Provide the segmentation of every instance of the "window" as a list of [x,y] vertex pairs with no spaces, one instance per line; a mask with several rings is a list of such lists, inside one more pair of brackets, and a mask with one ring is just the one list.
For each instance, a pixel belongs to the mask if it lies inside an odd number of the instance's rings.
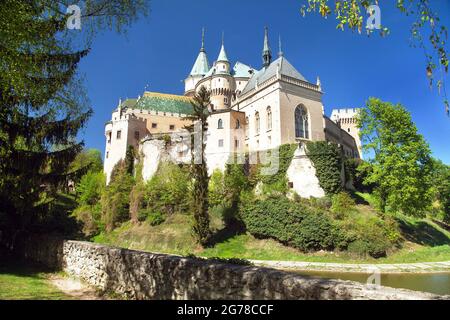
[[218,145],[219,147],[223,147],[224,143],[223,139],[219,139],[218,141]]
[[259,112],[256,112],[255,117],[255,122],[256,134],[259,134],[260,132],[260,119]]
[[157,123],[153,123],[151,124],[152,128],[152,129],[156,129],[157,127]]
[[296,107],[295,112],[295,132],[296,138],[310,139],[309,138],[309,125],[308,116],[306,108],[302,105],[300,105]]
[[121,139],[121,130],[118,130],[116,134],[116,139],[119,140]]
[[169,128],[171,131],[175,130],[175,125],[170,125]]
[[134,135],[136,140],[139,140],[140,136],[140,135],[139,131],[135,131]]
[[228,104],[228,99],[226,96],[224,99],[224,103],[227,104]]
[[236,129],[240,129],[240,122],[238,118],[236,121]]
[[106,152],[106,159],[110,158],[109,157],[109,152]]
[[246,117],[245,128],[245,137],[248,138],[249,136],[249,117]]
[[239,140],[235,139],[235,148],[239,148]]
[[267,129],[270,130],[272,129],[272,116],[271,107],[269,107],[271,106],[267,107]]
[[108,134],[107,143],[111,143],[112,133],[113,132],[109,132]]
[[350,133],[350,128],[348,128],[348,132]]
[[223,121],[224,120],[220,119],[218,121],[218,129],[223,129]]

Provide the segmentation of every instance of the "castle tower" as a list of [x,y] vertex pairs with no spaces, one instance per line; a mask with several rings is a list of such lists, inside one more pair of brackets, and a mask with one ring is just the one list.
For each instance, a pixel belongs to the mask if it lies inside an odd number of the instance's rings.
[[235,89],[235,83],[230,71],[231,70],[230,65],[225,48],[223,37],[222,39],[222,43],[219,55],[217,61],[215,62],[214,69],[215,71],[211,83],[211,102],[213,106],[214,110],[218,110],[227,109],[231,107],[231,99],[232,93]]
[[345,109],[332,109],[331,120],[340,125],[341,129],[346,132],[354,138],[358,149],[359,155],[362,159],[362,147],[361,140],[359,135],[360,131],[357,125],[357,120],[359,109],[355,108],[349,108]]
[[207,74],[210,68],[204,44],[205,44],[205,31],[203,28],[202,33],[202,45],[198,56],[189,75],[185,80],[185,95],[190,96],[194,95],[196,86],[199,81]]

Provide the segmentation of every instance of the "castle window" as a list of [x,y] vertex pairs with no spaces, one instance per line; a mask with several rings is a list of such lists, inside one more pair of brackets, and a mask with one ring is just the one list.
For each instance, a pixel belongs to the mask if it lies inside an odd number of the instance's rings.
[[350,133],[350,128],[348,128],[348,132]]
[[236,129],[240,129],[240,122],[238,118],[236,121]]
[[110,143],[111,143],[112,133],[113,132],[109,132],[108,135],[108,137],[107,142]]
[[223,121],[224,120],[220,119],[218,121],[218,129],[223,129]]
[[136,140],[139,140],[140,136],[140,135],[139,131],[135,131],[135,134],[134,135]]
[[223,147],[224,143],[224,140],[223,139],[219,139],[218,141],[218,145],[219,147]]
[[296,107],[295,112],[295,134],[296,138],[310,139],[309,138],[309,121],[307,112],[306,108],[302,105],[300,105]]
[[109,152],[106,152],[106,159],[110,158],[109,157]]
[[235,139],[235,148],[239,148],[239,140]]
[[270,130],[272,129],[272,116],[271,107],[269,107],[271,106],[267,107],[267,129]]
[[116,134],[116,139],[119,140],[121,139],[121,130],[118,130]]
[[151,127],[152,125],[152,129],[156,129],[157,127],[157,123],[152,123]]
[[260,119],[259,112],[256,112],[255,117],[255,122],[256,134],[259,134],[260,132]]
[[249,136],[249,117],[246,117],[245,128],[245,134],[246,140]]
[[226,96],[224,99],[224,103],[227,104],[228,103],[228,99]]
[[175,125],[170,125],[169,128],[171,131],[175,130]]

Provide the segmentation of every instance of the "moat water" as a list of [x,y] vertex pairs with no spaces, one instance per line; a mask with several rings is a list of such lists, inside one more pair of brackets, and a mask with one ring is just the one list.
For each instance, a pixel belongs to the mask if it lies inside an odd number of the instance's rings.
[[[395,274],[391,273],[382,273],[380,278],[382,286],[397,288],[401,288],[438,294],[443,295],[450,295],[450,272],[446,272],[444,273],[399,273]],[[297,273],[304,275],[333,279],[349,280],[363,283],[367,283],[370,274],[361,273],[345,272],[308,271],[302,271]]]

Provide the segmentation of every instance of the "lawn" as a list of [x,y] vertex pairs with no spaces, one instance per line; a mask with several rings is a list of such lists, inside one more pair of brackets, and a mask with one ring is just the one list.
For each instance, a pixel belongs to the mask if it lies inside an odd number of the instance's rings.
[[[135,225],[128,222],[112,232],[107,234],[101,234],[94,239],[95,242],[121,247],[152,252],[186,255],[192,254],[205,257],[233,258],[263,260],[304,261],[317,262],[377,263],[405,263],[446,261],[450,260],[450,232],[428,219],[419,219],[397,216],[404,241],[403,247],[391,253],[385,258],[376,259],[369,257],[361,258],[345,252],[327,252],[305,253],[282,244],[272,239],[257,239],[249,234],[236,234],[223,232],[220,217],[212,212],[212,224],[214,231],[222,233],[220,240],[212,247],[204,249],[196,245],[191,235],[190,224],[190,218],[186,215],[176,214],[168,218],[166,222],[158,226],[151,226],[146,222]],[[362,206],[359,210],[364,211],[371,210],[367,206]]]
[[71,297],[65,294],[52,285],[48,279],[51,273],[45,272],[42,268],[35,266],[25,266],[4,254],[0,253],[0,300],[62,300],[71,299]]

